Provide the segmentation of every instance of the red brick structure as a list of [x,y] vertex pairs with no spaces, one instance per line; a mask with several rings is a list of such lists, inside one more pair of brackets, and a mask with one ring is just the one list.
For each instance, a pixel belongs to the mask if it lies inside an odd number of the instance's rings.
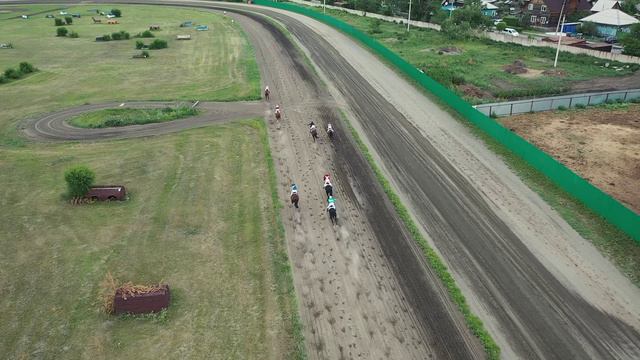
[[114,302],[114,314],[120,314],[125,313],[138,314],[155,312],[159,312],[169,306],[170,298],[170,291],[168,285],[161,285],[158,290],[142,294],[129,295],[123,294],[122,288],[117,289],[116,292]]

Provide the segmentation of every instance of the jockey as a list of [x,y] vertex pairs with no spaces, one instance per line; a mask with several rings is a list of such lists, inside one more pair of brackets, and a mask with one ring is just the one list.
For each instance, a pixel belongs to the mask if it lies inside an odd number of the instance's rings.
[[265,88],[265,93],[269,93],[270,89],[269,91],[269,87],[268,84]]
[[312,131],[316,129],[316,126],[313,121],[308,124],[309,126],[309,130]]
[[324,175],[323,180],[325,183],[329,182],[330,184],[330,173],[329,175],[328,173]]
[[330,196],[328,200],[328,202],[327,211],[331,209],[336,209],[335,200],[336,199],[332,196]]
[[291,187],[291,195],[296,194],[298,193],[298,189],[296,184],[292,184]]
[[327,133],[333,132],[334,131],[331,124],[329,122],[327,129]]
[[332,186],[332,184],[330,180],[330,178],[326,177],[325,176],[324,183],[323,187],[326,188],[328,186]]

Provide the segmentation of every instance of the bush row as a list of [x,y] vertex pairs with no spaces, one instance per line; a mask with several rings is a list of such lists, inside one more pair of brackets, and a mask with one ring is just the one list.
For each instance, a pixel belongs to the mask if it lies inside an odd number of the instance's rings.
[[0,84],[5,83],[22,78],[27,75],[34,72],[39,71],[33,65],[27,62],[20,62],[18,69],[11,68],[7,68],[1,76],[0,74]]

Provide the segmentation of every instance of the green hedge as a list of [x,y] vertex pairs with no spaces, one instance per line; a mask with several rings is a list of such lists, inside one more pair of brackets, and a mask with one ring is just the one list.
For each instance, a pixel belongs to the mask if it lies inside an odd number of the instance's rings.
[[545,175],[561,188],[566,191],[600,216],[604,218],[627,234],[640,244],[640,216],[582,178],[541,150],[478,111],[456,94],[421,72],[399,56],[357,29],[345,23],[330,16],[299,6],[289,3],[280,3],[264,0],[254,0],[255,4],[279,8],[302,14],[318,20],[338,29],[351,36],[368,47],[375,53],[391,63],[402,72],[438,98],[464,118],[524,160],[531,166]]

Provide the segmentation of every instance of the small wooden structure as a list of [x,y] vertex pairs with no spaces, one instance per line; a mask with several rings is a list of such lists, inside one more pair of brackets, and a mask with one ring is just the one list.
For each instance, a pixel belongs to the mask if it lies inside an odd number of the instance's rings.
[[176,38],[178,40],[189,40],[191,39],[191,35],[189,34],[187,35],[177,35]]
[[119,200],[126,200],[126,190],[124,186],[116,185],[109,185],[105,186],[92,186],[84,197],[94,201],[103,201],[110,200],[108,201]]
[[156,312],[160,312],[164,309],[168,308],[170,300],[170,291],[169,286],[165,284],[166,285],[159,285],[157,289],[149,292],[137,294],[128,294],[121,288],[117,289],[115,294],[113,312],[117,314],[127,313],[136,314]]
[[160,25],[156,25],[154,24],[149,26],[149,30],[154,31],[159,31],[160,29]]

